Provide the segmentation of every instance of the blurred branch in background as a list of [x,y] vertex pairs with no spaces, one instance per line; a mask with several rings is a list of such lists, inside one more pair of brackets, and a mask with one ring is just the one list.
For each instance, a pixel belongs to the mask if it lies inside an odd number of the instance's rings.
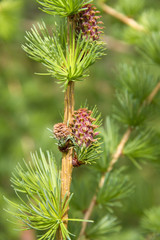
[[160,81],[154,89],[149,96],[147,100],[148,104],[152,102],[152,101],[156,95],[160,90]]
[[[128,127],[128,128],[124,134],[119,144],[118,145],[116,150],[114,154],[113,153],[113,157],[109,164],[107,171],[102,174],[99,184],[99,185],[100,190],[103,186],[105,179],[105,177],[106,173],[111,172],[113,168],[113,167],[123,153],[123,150],[130,137],[131,134],[134,129],[130,127]],[[87,210],[84,216],[85,221],[86,220],[90,219],[91,213],[92,215],[93,210],[96,205],[97,199],[97,195],[95,194],[91,200],[91,201]],[[145,99],[144,104],[150,104],[159,91],[160,89],[160,82],[158,82],[158,83],[146,100]],[[83,235],[85,235],[86,228],[88,223],[83,221],[81,231],[80,230],[79,240],[80,240]]]
[[117,11],[113,8],[103,3],[101,3],[99,4],[103,11],[108,14],[118,19],[124,23],[137,30],[138,31],[145,31],[145,28],[134,20],[134,19],[128,17],[121,13]]

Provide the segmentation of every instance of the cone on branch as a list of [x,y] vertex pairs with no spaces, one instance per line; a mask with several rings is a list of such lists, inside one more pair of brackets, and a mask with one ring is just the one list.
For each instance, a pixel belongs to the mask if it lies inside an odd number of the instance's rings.
[[98,128],[98,125],[94,125],[93,122],[97,120],[96,119],[92,117],[91,118],[92,111],[87,109],[88,108],[80,108],[79,110],[75,111],[72,119],[72,124],[71,122],[70,126],[72,130],[72,134],[74,137],[76,143],[81,146],[84,145],[87,147],[97,140],[96,138],[94,137],[98,135],[98,132],[93,131],[97,128]]
[[[75,111],[74,112],[70,126],[74,140],[79,149],[86,148],[86,149],[93,145],[93,144],[97,142],[97,138],[96,137],[98,134],[99,133],[95,131],[99,126],[94,124],[94,123],[96,120],[96,118],[92,117],[92,111],[87,109],[88,108],[80,108],[79,110]],[[78,155],[75,150],[73,160],[73,166],[76,167],[80,166],[80,165],[86,163],[84,162],[79,161],[78,156]]]
[[99,24],[103,24],[103,22],[98,20],[102,17],[95,14],[97,14],[101,13],[95,9],[97,8],[91,5],[93,4],[88,4],[83,7],[87,9],[83,11],[82,11],[76,15],[75,14],[76,31],[78,35],[82,30],[82,35],[87,38],[89,38],[88,37],[94,41],[99,39],[100,35],[100,33],[102,33],[101,29],[103,29],[103,27],[99,26]]
[[62,123],[58,123],[54,125],[53,132],[55,137],[58,141],[58,147],[61,152],[67,152],[72,145],[71,138],[71,130],[66,124]]

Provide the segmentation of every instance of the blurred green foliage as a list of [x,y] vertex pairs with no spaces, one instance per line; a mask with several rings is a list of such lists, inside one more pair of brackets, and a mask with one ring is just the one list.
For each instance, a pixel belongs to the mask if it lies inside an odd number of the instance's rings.
[[12,39],[14,39],[18,25],[18,23],[20,16],[20,11],[22,4],[21,0],[1,0],[0,3],[0,27],[1,25],[0,32],[0,38],[7,40]]
[[[60,156],[47,128],[51,129],[54,124],[61,121],[63,112],[63,94],[60,88],[50,77],[34,75],[34,72],[43,72],[43,67],[27,58],[25,53],[21,50],[21,45],[24,41],[25,31],[30,29],[31,25],[37,21],[45,18],[46,23],[50,26],[54,25],[55,18],[46,16],[38,10],[38,4],[33,0],[0,0],[0,181],[1,185],[0,206],[1,209],[8,207],[2,196],[12,198],[13,194],[9,181],[11,174],[17,162],[21,162],[22,158],[29,159],[29,152],[40,148],[54,151],[56,157],[60,159]],[[114,71],[119,63],[126,62],[130,64],[132,58],[141,66],[145,64],[155,77],[160,73],[159,69],[153,62],[152,64],[145,62],[143,57],[135,49],[135,44],[141,47],[141,41],[145,41],[143,34],[139,33],[115,19],[103,13],[103,20],[105,24],[105,34],[119,40],[123,40],[125,47],[122,48],[121,41],[117,42],[120,50],[117,51],[117,45],[108,43],[108,55],[93,66],[90,70],[90,78],[81,83],[77,83],[75,91],[75,96],[76,108],[87,100],[89,105],[91,106],[96,104],[104,119],[111,110],[114,99],[114,88],[116,80],[116,75]],[[143,171],[138,170],[129,162],[127,162],[130,177],[135,186],[135,192],[130,199],[125,201],[122,209],[116,209],[116,213],[120,220],[123,228],[122,233],[114,236],[107,238],[111,240],[117,239],[130,240],[141,240],[139,232],[139,220],[142,216],[145,209],[159,204],[160,194],[159,182],[160,180],[159,175],[160,169],[158,165],[143,164]],[[150,43],[159,30],[159,11],[160,5],[159,0],[145,0],[143,9],[141,4],[137,5],[133,4],[126,9],[123,5],[124,1],[107,1],[107,3],[112,5],[126,14],[130,15],[140,22],[149,29],[154,27],[154,33],[146,39],[145,48],[147,50],[145,55],[150,57],[154,53],[155,49],[150,49]],[[15,231],[14,227],[10,221],[16,221],[3,211],[1,216],[0,227],[0,240],[15,240],[19,239],[19,232]],[[74,172],[79,179],[89,179],[87,170],[82,169]],[[160,136],[160,129],[159,116],[151,120],[150,125],[154,127]],[[95,188],[93,182],[90,191]],[[159,58],[154,61],[159,63]],[[93,195],[88,193],[88,198]],[[156,51],[160,51],[159,45]],[[128,43],[130,47],[128,51]],[[86,200],[84,196],[85,205]]]

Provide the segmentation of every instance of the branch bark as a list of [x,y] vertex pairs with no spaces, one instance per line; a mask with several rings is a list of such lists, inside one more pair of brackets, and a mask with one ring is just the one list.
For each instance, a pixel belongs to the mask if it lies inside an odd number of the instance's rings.
[[[66,192],[69,198],[70,192],[70,188],[72,176],[72,150],[71,148],[68,152],[63,154],[62,161],[61,181],[61,198],[64,199],[64,197],[66,194]],[[71,120],[74,110],[74,84],[73,82],[69,82],[65,95],[65,101],[64,118],[64,122],[67,126]],[[68,208],[63,218],[66,219],[68,218]],[[67,227],[67,222],[65,222],[65,226]]]
[[[61,180],[61,200],[62,198],[62,201],[67,193],[67,195],[66,202],[70,195],[70,187],[71,183],[73,166],[72,165],[73,151],[72,147],[67,153],[63,153],[62,160]],[[70,123],[72,116],[74,112],[74,82],[72,81],[71,80],[68,84],[67,89],[65,93],[64,106],[64,122],[67,126]],[[70,41],[69,37],[70,29],[72,30],[70,31],[74,31],[74,23],[68,16],[68,20],[67,39],[69,49],[70,47]],[[62,219],[68,219],[68,213],[69,207],[68,207]],[[67,229],[68,222],[69,221],[65,220],[64,223],[64,224]],[[63,236],[62,238],[61,234],[59,239],[63,240]]]
[[141,31],[142,32],[146,31],[144,27],[145,26],[143,26],[138,23],[133,19],[128,17],[121,13],[117,11],[111,7],[103,3],[101,3],[100,6],[104,12],[118,19],[122,22],[137,30],[137,31]]
[[160,81],[154,89],[149,96],[147,100],[147,102],[149,105],[160,90]]
[[124,134],[118,146],[117,147],[117,148],[108,167],[107,171],[105,172],[101,178],[99,185],[99,188],[102,188],[104,183],[105,178],[105,174],[109,172],[113,169],[113,167],[118,160],[121,155],[122,155],[123,151],[124,148],[126,143],[127,143],[132,131],[132,128],[129,127]]
[[[104,183],[106,173],[111,171],[112,170],[115,163],[116,163],[123,152],[123,150],[125,146],[128,141],[133,129],[129,127],[124,134],[114,154],[113,155],[112,160],[111,160],[109,165],[107,169],[103,174],[101,177],[99,184],[99,188],[102,188]],[[89,206],[84,216],[84,220],[89,220],[90,217],[96,204],[97,198],[96,193],[92,198]],[[156,95],[160,90],[160,82],[159,82],[148,97],[145,102],[146,105],[151,103]],[[80,240],[82,236],[86,235],[85,234],[86,229],[87,225],[87,222],[83,222],[82,225],[82,227],[79,236],[78,240]]]

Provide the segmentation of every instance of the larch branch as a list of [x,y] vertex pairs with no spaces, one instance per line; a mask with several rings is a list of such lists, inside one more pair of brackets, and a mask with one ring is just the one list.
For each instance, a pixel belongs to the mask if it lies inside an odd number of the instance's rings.
[[[89,219],[96,204],[97,197],[98,196],[94,195],[89,206],[89,207],[86,212],[84,216],[84,220],[88,220]],[[82,239],[81,238],[85,233],[86,228],[87,226],[87,222],[83,222],[82,225],[82,226],[79,236],[78,240]]]
[[[62,201],[67,192],[69,198],[70,192],[70,188],[72,176],[72,149],[68,149],[70,150],[68,152],[63,154],[62,161],[61,181],[61,195]],[[74,110],[74,84],[73,82],[69,82],[65,95],[65,101],[64,118],[64,122],[67,126],[71,120]],[[62,217],[65,219],[69,218],[68,217],[68,208],[66,212],[66,214]],[[67,227],[67,222],[65,224]]]
[[117,147],[117,148],[108,167],[107,171],[105,172],[101,178],[99,185],[99,188],[102,188],[104,183],[105,177],[105,175],[106,173],[111,171],[112,170],[114,165],[118,160],[122,154],[123,152],[123,148],[124,150],[125,145],[127,142],[131,134],[132,130],[133,129],[129,127],[124,134],[118,146]]
[[147,102],[149,105],[160,90],[160,81],[153,90],[149,96],[147,100]]
[[145,26],[143,26],[135,21],[134,19],[130,18],[114,9],[111,7],[103,3],[100,4],[100,5],[103,11],[108,14],[118,19],[127,25],[128,25],[133,28],[137,30],[142,32],[145,31],[146,31],[144,27]]
[[[72,177],[72,173],[73,167],[72,162],[73,154],[73,150],[71,147],[67,153],[63,153],[62,160],[61,180],[61,195],[62,201],[67,193],[67,195],[66,202],[70,195],[70,189]],[[71,80],[68,84],[65,94],[64,105],[64,122],[67,126],[69,124],[72,118],[72,116],[74,112],[74,82],[72,81]],[[67,39],[69,49],[70,47],[70,40],[69,36],[70,30],[74,31],[74,24],[68,16]],[[63,219],[68,219],[68,214],[69,206],[63,217]],[[64,224],[67,229],[68,221],[65,220],[64,223]],[[63,240],[63,238],[61,235],[60,238],[57,240]]]
[[[102,188],[104,183],[106,173],[111,171],[114,165],[118,160],[123,151],[125,145],[128,140],[131,133],[131,128],[128,128],[124,135],[123,136],[117,148],[109,165],[107,170],[102,176],[99,183],[99,188]],[[89,207],[84,216],[84,220],[88,220],[89,219],[96,204],[97,197],[95,193],[90,203]],[[87,222],[83,222],[82,225],[81,231],[79,236],[79,240],[85,233],[86,228],[87,226]]]
[[[129,127],[124,134],[113,156],[107,169],[103,174],[101,177],[99,184],[99,188],[102,188],[104,183],[105,178],[105,174],[113,169],[114,164],[117,162],[123,152],[123,150],[125,146],[128,141],[130,136],[133,129]],[[92,198],[89,206],[84,216],[85,221],[86,220],[89,220],[94,208],[96,204],[97,198],[96,193]],[[158,83],[146,100],[145,103],[146,104],[150,104],[156,95],[160,90],[160,82],[158,82]],[[78,240],[80,240],[83,235],[85,235],[86,228],[87,226],[87,222],[83,222],[82,225],[82,226]]]

